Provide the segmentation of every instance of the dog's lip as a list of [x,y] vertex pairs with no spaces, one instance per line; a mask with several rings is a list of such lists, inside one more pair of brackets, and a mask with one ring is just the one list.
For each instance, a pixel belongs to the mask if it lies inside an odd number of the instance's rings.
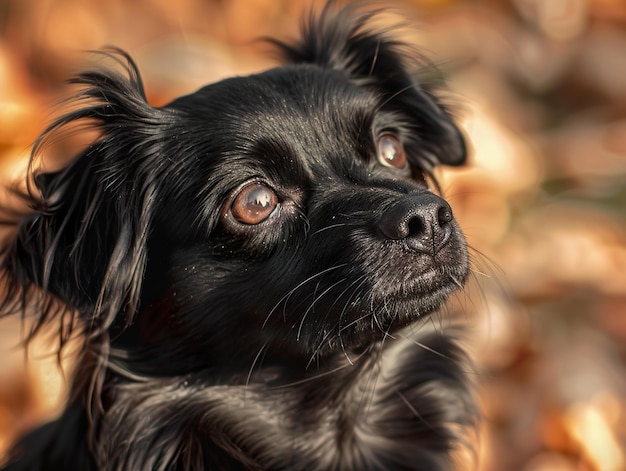
[[391,290],[387,284],[384,297],[392,296],[398,299],[412,299],[432,294],[442,290],[442,289],[449,290],[450,286],[454,286],[462,290],[465,279],[465,275],[459,267],[450,267],[441,265],[429,268],[413,276],[409,280],[397,282]]

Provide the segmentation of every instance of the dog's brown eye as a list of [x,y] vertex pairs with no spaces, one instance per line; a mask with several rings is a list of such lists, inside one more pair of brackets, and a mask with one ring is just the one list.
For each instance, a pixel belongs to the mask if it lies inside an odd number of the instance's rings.
[[254,183],[243,188],[235,198],[231,206],[232,215],[239,223],[251,225],[258,224],[268,218],[278,205],[278,198],[275,192],[266,186],[258,183]]
[[391,134],[384,134],[378,138],[378,161],[384,165],[401,169],[405,169],[407,166],[407,158],[403,147],[398,138]]

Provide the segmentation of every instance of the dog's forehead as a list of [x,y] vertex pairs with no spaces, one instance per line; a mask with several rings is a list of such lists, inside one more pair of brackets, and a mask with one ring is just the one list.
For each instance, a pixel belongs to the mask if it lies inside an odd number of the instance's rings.
[[379,98],[373,91],[353,82],[343,72],[308,64],[292,65],[275,68],[255,75],[231,78],[210,85],[174,104],[200,119],[209,135],[220,133],[221,137],[229,139],[232,144],[250,146],[259,141],[265,142],[269,140],[288,144],[297,151],[317,149],[321,151],[329,146],[337,146],[340,141],[350,142],[356,134],[370,131],[365,129],[372,120],[378,108]]
[[260,102],[270,105],[271,109],[277,112],[284,111],[298,113],[305,118],[324,116],[330,119],[336,116],[345,117],[350,116],[350,112],[362,107],[369,108],[375,104],[377,96],[364,87],[356,83],[344,71],[308,64],[293,64],[275,68],[262,73],[243,78],[248,81],[250,88],[254,90]]

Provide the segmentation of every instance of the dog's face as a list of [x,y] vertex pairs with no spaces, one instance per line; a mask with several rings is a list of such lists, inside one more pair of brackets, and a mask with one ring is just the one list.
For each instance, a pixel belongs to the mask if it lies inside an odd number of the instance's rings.
[[[138,80],[127,82],[113,74],[84,74],[78,81],[88,87],[83,95],[101,103],[63,118],[53,128],[83,117],[97,120],[104,136],[66,169],[37,179],[47,208],[35,222],[45,224],[48,235],[37,244],[48,248],[43,268],[25,268],[27,275],[91,317],[92,326],[110,330],[118,345],[152,349],[176,356],[190,369],[200,365],[212,355],[239,355],[245,363],[262,350],[312,358],[335,352],[358,351],[439,308],[450,292],[464,284],[468,268],[465,242],[447,203],[427,186],[434,165],[462,163],[466,155],[463,140],[447,112],[411,74],[395,43],[363,30],[359,21],[350,30],[341,15],[313,27],[298,46],[281,46],[289,64],[260,74],[217,82],[157,110],[144,102]],[[32,248],[16,251],[24,257]]]
[[159,300],[169,307],[155,310],[170,313],[173,306],[182,329],[195,329],[209,340],[213,333],[257,344],[267,341],[310,354],[365,347],[439,307],[452,290],[459,287],[466,277],[467,263],[465,243],[447,203],[428,189],[421,148],[430,145],[409,113],[379,93],[352,82],[344,73],[308,66],[292,66],[275,69],[259,75],[220,82],[174,102],[170,108],[182,111],[178,125],[184,134],[164,153],[187,163],[183,181],[168,179],[171,194],[180,193],[179,185],[190,185],[191,193],[165,203],[155,236],[167,240],[161,245],[174,248],[158,266],[167,267],[170,290]]

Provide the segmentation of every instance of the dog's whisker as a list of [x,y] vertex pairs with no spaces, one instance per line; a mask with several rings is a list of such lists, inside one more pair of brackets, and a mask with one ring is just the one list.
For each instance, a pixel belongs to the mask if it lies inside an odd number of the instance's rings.
[[339,339],[341,347],[342,352],[344,355],[344,356],[350,365],[354,365],[354,363],[351,358],[345,347],[345,344],[341,335],[339,335]]
[[337,286],[345,282],[348,278],[342,278],[328,287],[319,295],[313,295],[315,296],[313,300],[302,316],[300,321],[298,330],[296,336],[296,340],[299,341],[300,339],[302,329],[305,321],[308,314],[313,311],[315,303],[319,301],[321,298],[332,290]]
[[264,321],[261,328],[265,328],[270,318],[275,311],[282,303],[286,303],[293,294],[299,289],[300,289],[308,283],[332,271],[345,267],[348,263],[342,263],[328,268],[314,274],[298,284],[279,300],[269,312]]
[[299,217],[304,221],[305,227],[305,235],[309,235],[309,234],[311,227],[309,219],[305,211],[303,211],[300,207],[296,206],[296,211]]
[[[449,356],[415,339],[404,335],[400,333],[398,336],[403,339],[408,341],[417,346],[446,360],[451,360],[453,359]],[[441,336],[441,333],[437,334]]]
[[448,273],[448,277],[462,290],[464,286],[463,285],[456,277],[451,274]]
[[[325,377],[334,375],[334,374],[351,366],[348,362],[337,367],[323,372],[317,373],[315,375],[304,378],[304,379],[287,383],[269,387],[268,390],[277,390],[289,388],[302,385],[308,383],[313,382]],[[360,357],[364,354],[359,354],[358,357]]]
[[[257,364],[270,343],[271,339],[267,339],[259,349],[253,360],[248,372],[245,383],[244,396],[244,404],[245,402],[245,393],[246,392],[253,374],[254,369]],[[259,363],[259,367],[261,366]]]
[[347,223],[338,223],[336,224],[330,225],[322,228],[310,234],[311,238],[312,237],[321,233],[327,230],[333,229],[335,228],[344,227],[348,225]]
[[[352,290],[346,301],[338,318],[337,327],[338,331],[337,333],[344,356],[349,356],[345,350],[345,346],[343,340],[341,326],[344,314],[352,298],[366,280],[366,276],[362,275],[354,280],[354,281],[339,294],[333,303],[333,307],[351,288]],[[324,336],[318,343],[317,347],[313,353],[307,365],[307,368],[323,347],[326,342],[334,333],[334,329],[329,329]]]
[[348,219],[344,224],[348,225],[350,223],[355,224],[360,223],[364,220],[369,220],[372,215],[371,211],[355,211],[351,213],[338,213],[338,216]]
[[435,427],[421,415],[415,407],[406,397],[399,389],[395,389],[395,392],[414,415],[414,416],[420,420],[420,422],[427,426],[430,430],[435,430]]
[[370,312],[367,313],[355,319],[349,323],[342,326],[339,330],[340,333],[343,332],[349,328],[353,326],[358,324],[364,320],[370,318],[372,314]]
[[[343,319],[343,314],[356,290],[358,291],[366,279],[365,274],[356,279],[345,288],[336,298],[331,307],[332,307],[352,288],[357,285],[352,291],[346,302],[339,316],[337,326],[338,331],[337,333],[342,351],[347,358],[350,358],[346,351],[342,336],[341,323]],[[307,370],[327,341],[333,334],[334,330],[330,329],[325,334],[321,340],[317,342],[318,344],[307,364]]]
[[385,296],[383,303],[384,308],[387,313],[389,320],[382,339],[383,344],[387,338],[395,339],[395,336],[391,335],[390,332],[395,321],[398,315],[398,312],[393,313],[389,310],[388,303],[388,298],[389,297]]
[[485,269],[480,271],[484,272],[489,271],[493,272],[498,275],[496,279],[500,278],[505,277],[505,275],[501,268],[489,257],[481,251],[472,246],[468,245],[469,255],[473,263],[471,268],[476,269],[476,265],[478,264],[478,260],[475,260],[477,256],[480,262],[480,263],[486,265]]
[[412,89],[420,88],[418,84],[410,84],[394,93],[385,99],[383,102],[379,104],[378,109],[379,110],[383,108],[389,103],[399,96],[400,95]]
[[491,275],[485,273],[479,270],[474,267],[470,267],[470,271],[474,274],[479,275],[486,278],[492,278]]
[[[348,310],[349,305],[353,302],[353,298],[358,295],[359,292],[362,287],[367,281],[367,277],[363,274],[361,277],[356,279],[353,283],[353,287],[354,286],[350,295],[346,300],[338,318],[339,334],[343,331],[348,327],[354,325],[353,322],[345,326],[341,327],[341,324]],[[367,318],[371,314],[367,312],[361,319]]]

